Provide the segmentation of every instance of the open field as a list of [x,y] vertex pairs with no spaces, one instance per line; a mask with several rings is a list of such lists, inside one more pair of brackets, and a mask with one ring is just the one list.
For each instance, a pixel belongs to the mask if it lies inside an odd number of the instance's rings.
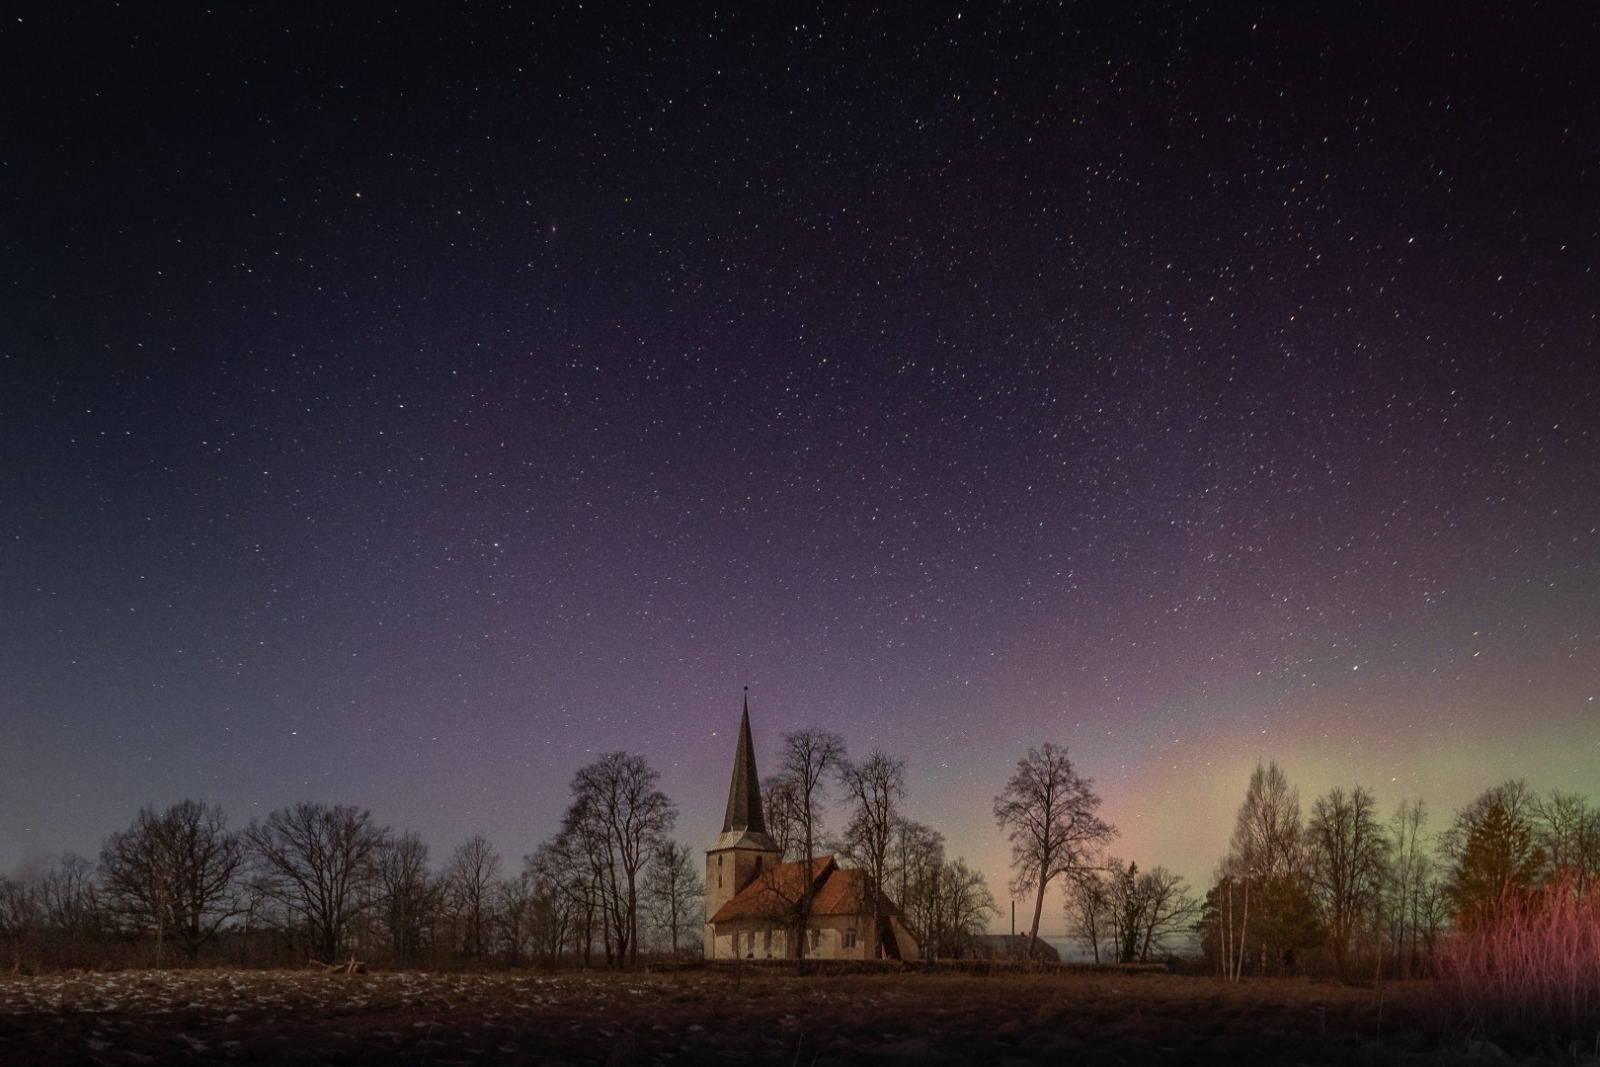
[[542,1064],[806,1064],[1257,1063],[1312,1064],[1494,1062],[1494,1050],[1439,1049],[1418,1031],[1424,985],[1361,988],[1296,979],[1225,984],[1217,980],[1153,974],[1075,972],[994,976],[895,974],[795,977],[793,973],[754,968],[652,973],[369,974],[344,977],[289,971],[145,971],[0,978],[0,1063]]

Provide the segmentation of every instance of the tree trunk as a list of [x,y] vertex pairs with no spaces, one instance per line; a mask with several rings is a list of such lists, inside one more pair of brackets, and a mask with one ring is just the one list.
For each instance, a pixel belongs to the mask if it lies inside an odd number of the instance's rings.
[[1027,958],[1032,959],[1035,952],[1044,899],[1047,885],[1047,881],[1041,873],[1030,932],[1027,953]]

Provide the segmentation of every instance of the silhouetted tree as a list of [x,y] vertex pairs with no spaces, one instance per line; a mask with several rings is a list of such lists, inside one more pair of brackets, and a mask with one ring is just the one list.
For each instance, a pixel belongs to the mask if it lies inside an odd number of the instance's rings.
[[278,908],[277,921],[287,931],[304,937],[312,954],[330,960],[342,954],[348,930],[376,873],[376,858],[386,833],[373,822],[370,812],[350,806],[329,806],[312,802],[303,802],[273,811],[263,822],[252,822],[244,834],[258,875],[257,884],[263,896]]
[[1535,845],[1532,828],[1527,819],[1513,817],[1501,801],[1496,800],[1480,813],[1475,813],[1453,873],[1451,891],[1458,915],[1458,926],[1471,928],[1507,894],[1520,894],[1537,884],[1545,866],[1545,853]]
[[1549,881],[1569,880],[1578,895],[1586,894],[1600,876],[1600,808],[1591,805],[1587,798],[1575,793],[1552,791],[1547,798],[1535,800],[1533,814],[1536,844],[1545,854],[1549,868]]
[[1337,786],[1315,802],[1305,831],[1309,872],[1321,906],[1338,973],[1344,976],[1348,954],[1357,931],[1367,924],[1376,924],[1388,867],[1388,842],[1377,819],[1376,801],[1372,793],[1357,784],[1349,794]]
[[1264,881],[1300,871],[1302,856],[1302,827],[1298,791],[1290,786],[1286,775],[1273,760],[1266,768],[1259,763],[1251,775],[1246,798],[1237,815],[1230,849],[1252,878]]
[[164,942],[173,940],[191,964],[223,924],[241,911],[239,878],[246,855],[240,836],[229,831],[221,809],[198,801],[184,799],[158,815],[153,807],[142,808],[128,830],[110,835],[101,851],[100,874],[112,908],[137,930],[149,930],[155,938],[158,967]]
[[665,840],[656,849],[645,872],[643,893],[647,912],[655,926],[666,935],[673,955],[678,953],[681,941],[692,930],[703,927],[706,887],[695,861],[694,851],[686,844]]
[[1389,865],[1385,884],[1383,912],[1388,930],[1390,951],[1398,962],[1402,978],[1410,976],[1417,967],[1423,954],[1431,951],[1438,931],[1436,919],[1440,914],[1437,901],[1443,890],[1438,878],[1438,868],[1424,835],[1427,818],[1427,807],[1421,799],[1402,802],[1389,823],[1388,840]]
[[637,961],[638,948],[639,877],[648,859],[670,832],[676,820],[677,810],[669,798],[656,787],[659,777],[644,758],[616,751],[579,770],[572,783],[573,804],[569,809],[568,828],[584,837],[584,847],[607,903],[617,964],[626,958]]
[[793,902],[785,921],[792,931],[790,941],[802,958],[807,948],[806,930],[811,912],[815,887],[808,873],[813,871],[817,845],[823,832],[822,805],[829,775],[839,775],[847,764],[845,743],[839,735],[819,728],[808,728],[783,735],[779,769],[764,788],[769,831],[776,829],[778,842],[789,859],[791,851],[808,874],[799,881],[799,898]]
[[1066,884],[1065,911],[1071,933],[1083,947],[1089,950],[1095,963],[1102,963],[1101,952],[1102,945],[1115,946],[1114,926],[1111,915],[1111,902],[1105,873],[1099,870],[1079,870]]
[[1028,946],[1030,957],[1036,946],[1045,893],[1050,883],[1059,875],[1071,875],[1092,864],[1091,859],[1116,835],[1116,830],[1096,816],[1101,799],[1092,792],[1092,780],[1077,775],[1065,750],[1047,742],[1039,749],[1030,749],[1001,794],[994,799],[994,814],[998,825],[1007,832],[1012,845],[1014,877],[1011,890],[1019,894],[1034,891],[1036,896]]
[[768,834],[783,851],[783,860],[791,861],[803,856],[803,841],[797,819],[801,804],[795,781],[783,775],[770,775],[761,782],[763,809]]
[[429,869],[429,847],[413,830],[397,836],[387,835],[376,853],[375,885],[382,927],[389,950],[399,962],[416,962],[421,958],[426,935],[436,919],[439,905],[439,891]]
[[905,762],[874,749],[866,759],[855,762],[845,761],[839,767],[839,781],[850,805],[850,816],[841,838],[841,854],[865,874],[863,889],[866,899],[861,902],[861,915],[872,914],[873,930],[870,954],[876,955],[883,938],[884,897],[890,887],[891,859],[900,821],[899,806],[905,795]]
[[530,933],[537,950],[553,965],[559,963],[563,951],[580,927],[587,901],[588,880],[583,869],[575,865],[576,857],[566,850],[564,841],[560,837],[542,845],[524,860],[524,872],[531,879],[534,895]]
[[499,853],[483,836],[476,835],[453,851],[440,874],[445,905],[456,924],[456,947],[465,959],[479,964],[485,959],[492,935],[494,894],[502,863]]
[[522,965],[529,946],[538,935],[540,901],[537,881],[526,868],[512,876],[498,881],[493,890],[495,927],[508,966],[514,968]]

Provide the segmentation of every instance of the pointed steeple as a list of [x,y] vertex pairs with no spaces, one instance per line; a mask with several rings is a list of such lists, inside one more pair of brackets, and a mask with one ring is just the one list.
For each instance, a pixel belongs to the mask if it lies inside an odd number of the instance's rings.
[[723,829],[723,833],[743,831],[765,835],[766,830],[761,800],[760,782],[756,766],[748,709],[748,687],[745,688],[744,705],[728,802]]

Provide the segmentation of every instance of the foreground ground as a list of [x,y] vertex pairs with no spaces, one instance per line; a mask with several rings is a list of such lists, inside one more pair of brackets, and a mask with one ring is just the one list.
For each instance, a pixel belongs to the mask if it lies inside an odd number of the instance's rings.
[[400,973],[340,977],[300,972],[219,971],[84,973],[37,977],[0,977],[0,1064],[98,1063],[427,1064],[813,1064],[1224,1064],[1259,1063],[1305,1064],[1505,1062],[1492,1047],[1439,1046],[1414,1029],[1425,1026],[1421,987],[1359,988],[1297,979],[1240,983],[1157,974],[1073,973],[984,977],[918,974],[805,977],[753,970],[729,972],[444,975]]

